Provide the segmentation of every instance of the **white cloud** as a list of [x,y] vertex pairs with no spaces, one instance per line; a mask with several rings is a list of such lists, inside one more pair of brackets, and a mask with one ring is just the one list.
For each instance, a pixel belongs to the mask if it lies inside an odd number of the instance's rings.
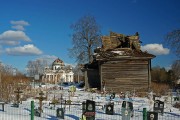
[[57,56],[53,55],[44,55],[41,57],[39,58],[48,59],[53,59],[54,60],[58,58]]
[[165,55],[169,54],[170,50],[168,48],[164,48],[162,44],[158,44],[154,43],[156,44],[147,44],[143,46],[141,46],[141,50],[143,51],[147,51],[152,54],[157,55]]
[[77,63],[72,64],[68,63],[63,63],[66,65],[64,66],[69,66],[69,65],[73,67],[74,69],[77,65]]
[[43,55],[40,57],[35,59],[38,60],[43,61],[43,60],[47,61],[48,66],[49,65],[52,64],[53,61],[59,57],[52,55]]
[[10,55],[20,56],[33,55],[38,55],[42,54],[42,51],[38,49],[38,48],[31,44],[27,44],[29,45],[19,46],[21,47],[8,48],[6,49],[6,53]]
[[24,31],[25,30],[23,26],[19,25],[15,25],[17,26],[12,26],[12,28],[20,31]]
[[166,66],[165,69],[168,71],[172,69],[172,65],[168,65],[170,66]]
[[7,45],[12,45],[12,46],[20,44],[20,42],[18,41],[0,41],[0,44]]
[[[50,65],[54,62],[54,59],[55,61],[58,57],[54,55],[43,55],[39,57],[34,60],[38,60],[43,61],[43,60],[47,61],[47,64]],[[77,63],[71,64],[67,63],[63,63],[67,66],[70,65],[70,66],[74,67],[78,64]],[[59,58],[59,59],[63,60],[60,58]],[[65,62],[64,60],[63,62]]]
[[13,25],[12,28],[20,31],[24,31],[24,29],[25,31],[24,26],[28,26],[29,24],[29,23],[23,20],[19,20],[21,21],[11,21],[9,22]]
[[1,45],[0,46],[0,54],[4,53],[3,52],[3,49]]
[[23,20],[17,21],[12,21],[14,20],[10,21],[11,24],[16,25],[28,26],[29,24],[29,23]]
[[[1,43],[5,43],[9,45],[13,45],[10,43],[13,43],[14,40],[14,43],[17,43],[17,41],[21,41],[19,40],[29,42],[32,40],[22,31],[15,31],[9,30],[7,31],[6,31],[1,34],[0,35],[0,41]],[[9,43],[11,44],[8,44]]]

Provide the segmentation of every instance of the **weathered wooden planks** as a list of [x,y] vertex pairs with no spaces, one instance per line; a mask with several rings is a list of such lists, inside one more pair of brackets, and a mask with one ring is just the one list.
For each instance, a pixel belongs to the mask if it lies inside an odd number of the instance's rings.
[[[102,78],[106,83],[106,88],[108,89],[125,91],[123,90],[132,90],[135,88],[148,87],[148,60],[120,60],[118,61],[109,61],[101,65],[102,70],[101,73]],[[115,64],[112,64],[113,63]]]

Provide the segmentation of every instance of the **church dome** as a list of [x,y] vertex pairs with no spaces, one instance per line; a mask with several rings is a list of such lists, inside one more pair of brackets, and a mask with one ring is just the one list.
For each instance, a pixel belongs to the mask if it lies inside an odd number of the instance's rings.
[[58,59],[55,60],[52,65],[55,66],[56,65],[65,66],[63,61],[62,60],[58,58]]

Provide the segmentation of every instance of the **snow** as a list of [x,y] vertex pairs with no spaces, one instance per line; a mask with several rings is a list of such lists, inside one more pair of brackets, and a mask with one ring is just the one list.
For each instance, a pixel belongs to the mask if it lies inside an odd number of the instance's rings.
[[[92,93],[83,91],[83,89],[77,89],[74,96],[70,98],[72,100],[72,104],[80,104],[78,105],[70,105],[72,106],[66,105],[67,106],[62,105],[63,108],[65,108],[65,120],[79,120],[82,115],[82,105],[81,107],[82,102],[87,100],[87,99],[95,101],[98,106],[96,106],[96,114],[95,116],[96,120],[122,120],[122,106],[121,108],[123,100],[131,101],[133,104],[134,112],[134,116],[130,118],[132,119],[130,120],[142,120],[143,118],[143,113],[142,115],[143,108],[147,108],[147,112],[150,108],[149,99],[145,98],[135,97],[133,97],[130,99],[119,98],[119,95],[116,95],[114,99],[110,102],[114,102],[114,115],[109,115],[105,114],[105,110],[102,109],[104,105],[108,102],[109,102],[109,95],[106,96],[108,97],[101,96],[100,94],[96,93]],[[13,107],[12,108],[12,103],[5,104],[4,111],[2,111],[1,104],[0,105],[0,120],[30,120],[31,102],[33,100],[35,104],[35,108],[38,108],[39,104],[39,100],[31,98],[30,98],[25,101],[22,101],[22,104],[19,105],[19,108]],[[62,90],[54,90],[48,91],[48,99],[47,101],[43,101],[43,112],[41,116],[42,117],[34,116],[34,120],[59,120],[56,116],[56,110],[57,108],[61,108],[61,104],[55,106],[55,109],[50,109],[53,108],[53,105],[49,105],[49,104],[55,95],[56,99],[61,98],[61,94],[62,95],[64,99],[68,100],[69,98],[69,91],[68,93],[69,87],[64,87],[64,89]],[[163,115],[159,114],[159,120],[171,120],[171,119],[175,120],[179,120],[180,118],[180,110],[171,106],[171,101],[167,100],[165,103],[164,109],[164,113]],[[48,88],[53,87],[53,85],[52,85],[44,87],[44,88]],[[164,101],[163,97],[159,99]]]
[[123,55],[124,53],[124,51],[113,51],[111,52],[115,53],[119,55]]

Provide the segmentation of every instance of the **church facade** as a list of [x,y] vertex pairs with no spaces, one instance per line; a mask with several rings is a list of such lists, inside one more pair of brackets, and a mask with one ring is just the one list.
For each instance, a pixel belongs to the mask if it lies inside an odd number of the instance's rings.
[[51,67],[45,67],[44,72],[42,78],[42,82],[46,83],[59,84],[57,83],[68,82],[74,82],[74,74],[72,70],[72,67],[70,65],[66,66],[65,65],[63,61],[60,59],[58,58],[53,62]]

